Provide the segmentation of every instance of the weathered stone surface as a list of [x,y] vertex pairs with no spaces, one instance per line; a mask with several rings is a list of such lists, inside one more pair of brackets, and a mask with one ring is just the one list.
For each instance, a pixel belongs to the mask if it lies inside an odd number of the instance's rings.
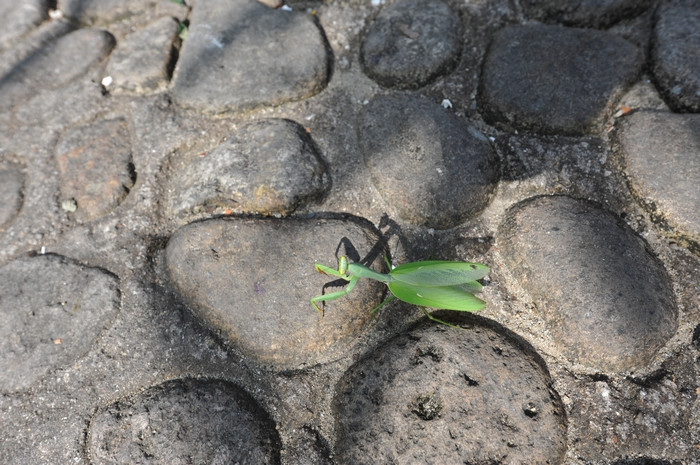
[[644,241],[619,219],[588,202],[561,196],[533,198],[512,208],[499,228],[498,247],[511,271],[531,297],[563,354],[571,360],[602,370],[618,371],[633,370],[644,367],[675,332],[677,313],[669,279],[662,265],[647,249]]
[[162,90],[167,86],[169,80],[173,58],[175,53],[174,47],[178,37],[178,23],[174,18],[164,17],[145,28],[131,34],[118,44],[110,57],[105,74],[112,77],[113,81],[108,87],[111,92],[119,93],[126,92],[141,93]]
[[76,217],[81,220],[91,220],[104,215],[122,202],[135,182],[136,175],[133,168],[130,136],[126,123],[123,119],[111,119],[72,129],[62,137],[57,146],[57,161],[61,178],[61,192],[63,200],[74,199],[77,205]]
[[461,47],[461,33],[458,15],[446,4],[439,0],[402,0],[382,10],[371,25],[364,36],[361,48],[361,63],[366,74],[384,86],[403,88],[415,88],[420,87],[442,74],[449,72],[454,66],[459,58]]
[[[492,124],[502,124],[519,129],[575,135],[580,135],[599,129],[610,114],[622,92],[638,78],[643,62],[642,54],[635,46],[620,37],[601,31],[540,25],[506,27],[496,33],[487,53],[480,82],[478,101],[485,119]],[[613,68],[609,63],[617,63]]]
[[244,464],[279,464],[280,441],[272,420],[249,395],[225,381],[183,379],[169,381],[109,405],[99,410],[89,423],[88,448],[92,463],[96,465],[124,463],[155,464],[178,464],[182,463],[211,464],[239,463]]
[[548,22],[561,23],[572,26],[599,28],[607,28],[624,18],[636,15],[653,5],[653,0],[571,0],[567,1],[555,0],[529,0],[521,3],[525,11],[530,18]]
[[25,0],[21,2],[11,2],[9,1],[0,3],[0,15],[3,19],[3,27],[0,31],[0,50],[7,45],[14,39],[22,36],[30,31],[48,17],[47,15],[49,4],[49,0]]
[[24,389],[30,386],[49,371],[66,366],[86,351],[110,319],[119,309],[120,294],[116,277],[102,270],[84,267],[56,255],[17,258],[0,269],[0,319],[4,322],[0,326],[0,391],[7,392]]
[[0,79],[0,111],[7,110],[19,102],[44,90],[51,90],[60,88],[81,76],[91,67],[105,58],[113,48],[115,43],[114,37],[107,31],[92,29],[80,29],[61,38],[35,53],[8,74]]
[[676,2],[667,4],[662,4],[657,11],[656,20],[652,41],[651,56],[652,64],[651,68],[657,83],[668,104],[677,111],[700,112],[700,5],[696,2]]
[[419,328],[393,340],[350,369],[339,383],[334,406],[338,413],[339,440],[335,451],[340,463],[523,463],[534,464],[561,463],[566,449],[566,422],[560,399],[549,387],[549,375],[531,354],[522,350],[521,345],[499,331],[482,325],[477,320],[471,322],[465,331],[447,330],[434,326]]
[[631,190],[637,199],[672,236],[676,236],[683,242],[690,242],[690,247],[700,253],[700,137],[700,115],[690,115],[648,111],[635,113],[623,119],[619,131],[619,149],[623,157],[625,173]]
[[191,224],[180,229],[171,237],[166,250],[167,269],[172,286],[197,317],[248,356],[282,368],[292,368],[332,360],[352,345],[354,336],[365,329],[371,320],[370,310],[380,303],[385,286],[374,281],[362,280],[348,296],[326,304],[323,318],[314,310],[308,299],[322,293],[324,284],[335,280],[319,275],[314,269],[314,261],[332,267],[337,266],[334,252],[341,241],[349,242],[361,254],[373,253],[374,267],[381,272],[383,250],[380,246],[379,238],[369,226],[346,219],[217,219]]
[[17,164],[0,162],[0,231],[17,214],[21,206],[23,198],[24,175],[21,169]]
[[218,208],[237,213],[256,213],[266,215],[276,214],[287,215],[306,202],[322,196],[330,187],[330,177],[327,166],[310,137],[300,125],[290,120],[272,119],[258,121],[245,126],[234,133],[223,143],[205,154],[193,153],[184,158],[174,161],[170,208],[175,216],[210,208]]
[[498,176],[498,163],[487,139],[474,128],[447,110],[422,97],[399,94],[375,97],[361,112],[358,130],[358,136],[372,179],[383,198],[402,218],[415,224],[441,229],[453,227],[480,212],[488,203],[494,191]]
[[143,14],[148,11],[154,9],[161,0],[60,0],[60,6],[65,17],[75,20],[83,24],[94,24],[98,23],[103,24],[119,20],[125,20],[129,18]]
[[199,0],[194,9],[187,38],[184,43],[174,76],[173,96],[180,105],[209,113],[234,112],[301,99],[316,94],[326,86],[330,69],[327,42],[322,31],[308,14],[295,11],[273,10],[255,0]]

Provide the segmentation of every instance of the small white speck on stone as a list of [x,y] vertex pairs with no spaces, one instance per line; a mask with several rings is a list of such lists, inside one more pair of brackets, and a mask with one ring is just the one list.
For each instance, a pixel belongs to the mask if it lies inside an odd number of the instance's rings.
[[287,11],[293,11],[293,9],[289,6],[285,4],[280,7],[280,10]]
[[441,106],[446,109],[451,108],[453,108],[453,106],[450,100],[448,99],[443,99]]
[[49,9],[48,14],[51,19],[57,20],[63,18],[63,14],[62,10],[58,9]]
[[105,88],[109,87],[112,83],[113,82],[113,78],[110,76],[105,76],[101,81],[102,86],[106,87]]

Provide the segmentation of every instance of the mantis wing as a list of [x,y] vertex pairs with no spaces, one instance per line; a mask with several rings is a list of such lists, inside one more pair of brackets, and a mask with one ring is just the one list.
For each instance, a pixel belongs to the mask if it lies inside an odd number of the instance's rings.
[[414,262],[401,265],[391,270],[389,274],[394,280],[413,285],[429,287],[439,287],[452,286],[462,284],[482,278],[488,274],[490,270],[487,266],[476,263],[445,261],[424,261],[422,262]]
[[440,287],[411,285],[400,281],[393,281],[387,284],[390,290],[395,297],[408,303],[430,308],[463,311],[472,311],[479,310],[485,307],[485,302],[473,295],[469,290],[457,285],[453,286],[444,286]]

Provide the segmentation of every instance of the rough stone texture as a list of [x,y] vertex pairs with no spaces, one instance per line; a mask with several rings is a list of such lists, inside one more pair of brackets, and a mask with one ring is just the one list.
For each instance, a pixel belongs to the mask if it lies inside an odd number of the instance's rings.
[[3,27],[0,31],[0,50],[2,49],[12,41],[27,33],[37,26],[49,16],[47,15],[49,2],[48,0],[25,0],[21,2],[14,2],[8,1],[0,3],[0,15],[3,19]]
[[607,28],[624,18],[636,15],[653,5],[653,0],[570,0],[566,1],[556,0],[526,0],[521,3],[527,15],[531,18],[550,23],[562,23],[569,26],[600,28]]
[[[600,31],[542,25],[510,26],[498,31],[491,42],[483,67],[479,92],[479,103],[485,118],[490,124],[501,124],[515,128],[550,133],[580,135],[602,128],[602,123],[608,118],[622,92],[637,79],[643,63],[641,52],[633,45],[620,37]],[[613,68],[608,63],[617,63]]]
[[254,0],[199,0],[194,8],[190,27],[174,75],[173,97],[182,106],[209,113],[237,112],[262,106],[275,105],[312,96],[325,88],[329,76],[330,68],[325,35],[308,14],[295,11],[273,10]]
[[141,93],[162,90],[168,85],[174,54],[176,53],[174,48],[178,39],[178,23],[174,18],[164,17],[145,28],[129,35],[123,41],[119,42],[110,57],[105,73],[113,79],[112,84],[108,87],[111,92],[119,93],[124,92],[132,92]]
[[549,388],[549,375],[532,355],[504,333],[471,321],[465,329],[447,331],[435,327],[419,328],[391,341],[351,368],[339,383],[335,403],[339,419],[340,437],[336,451],[340,463],[468,463],[537,464],[560,463],[566,449],[566,420],[559,397]]
[[157,4],[162,2],[162,0],[58,0],[58,5],[60,9],[66,17],[87,25],[109,23],[114,21],[125,20],[142,14],[147,11],[155,8]]
[[41,91],[57,89],[71,82],[86,73],[88,69],[105,58],[115,45],[114,37],[108,32],[103,30],[89,29],[81,29],[68,34],[36,52],[5,76],[0,77],[0,93],[3,97],[0,101],[0,111],[6,111],[18,102],[28,98]]
[[18,212],[22,204],[23,197],[24,175],[19,165],[12,163],[6,163],[0,162],[0,232],[4,227]]
[[361,48],[361,61],[364,71],[373,79],[385,86],[400,88],[419,88],[440,75],[448,72],[453,68],[459,58],[462,42],[459,18],[449,6],[440,0],[402,0],[383,9],[371,25],[364,36]]
[[561,352],[571,360],[601,370],[620,370],[631,371],[643,367],[674,334],[677,327],[677,312],[669,279],[661,263],[650,254],[644,241],[616,217],[588,202],[561,196],[535,198],[513,207],[499,228],[498,244],[508,267],[531,297]]
[[399,94],[377,97],[364,107],[360,117],[358,135],[366,163],[375,185],[384,199],[402,218],[415,224],[441,229],[450,228],[479,213],[487,204],[494,190],[498,175],[498,163],[487,139],[480,132],[439,105],[421,97]]
[[700,115],[682,115],[665,112],[638,112],[624,119],[619,130],[619,150],[623,158],[624,168],[630,188],[639,201],[671,236],[685,243],[696,252],[700,251],[700,172]]
[[73,199],[77,205],[76,217],[81,220],[92,220],[104,215],[121,203],[129,192],[136,179],[132,158],[130,134],[125,121],[121,119],[99,121],[90,125],[74,128],[62,137],[56,148],[58,166],[62,182],[61,190],[62,200]]
[[116,277],[100,269],[83,267],[55,254],[33,257],[21,257],[0,268],[0,317],[3,323],[0,327],[0,392],[10,392],[28,388],[47,372],[70,365],[88,349],[103,328],[119,309],[120,294]]
[[278,464],[280,443],[274,424],[256,402],[247,394],[234,386],[222,381],[210,380],[179,379],[166,382],[133,396],[120,400],[101,409],[91,420],[88,441],[88,451],[94,465],[119,464],[177,464],[181,463],[206,464]]
[[696,2],[674,2],[661,5],[657,11],[655,27],[652,38],[651,59],[651,69],[661,92],[669,105],[676,111],[700,112],[700,5]]
[[318,152],[315,143],[299,124],[289,120],[271,119],[249,124],[233,133],[226,141],[206,153],[196,152],[174,161],[172,188],[171,211],[176,215],[214,208],[229,212],[287,215],[303,204],[311,200],[320,198],[330,187],[330,176],[325,162]]
[[[399,463],[452,465],[452,453],[472,454],[469,463],[533,463],[545,456],[552,465],[700,465],[700,253],[636,199],[619,148],[619,137],[648,109],[666,112],[648,124],[644,140],[679,129],[652,76],[645,74],[613,106],[629,106],[585,136],[549,134],[553,129],[522,131],[507,124],[484,121],[476,92],[491,38],[503,27],[534,22],[527,9],[530,0],[443,0],[462,24],[461,54],[453,69],[411,92],[407,100],[427,98],[437,110],[464,124],[446,124],[456,140],[480,140],[463,136],[465,127],[477,127],[498,155],[500,178],[495,179],[483,208],[453,228],[438,230],[403,219],[381,194],[365,161],[364,146],[383,143],[358,130],[360,120],[377,127],[399,127],[421,115],[408,112],[363,114],[368,103],[388,90],[366,75],[360,58],[362,42],[378,15],[401,0],[287,0],[292,12],[254,7],[259,14],[238,11],[247,3],[231,0],[219,2],[253,21],[267,15],[304,18],[304,28],[255,29],[236,38],[266,37],[245,50],[254,50],[243,77],[251,90],[270,77],[269,61],[255,58],[284,47],[295,50],[320,25],[332,50],[332,74],[326,87],[311,97],[213,117],[214,110],[183,109],[167,90],[117,94],[102,85],[108,58],[90,59],[113,38],[119,44],[166,15],[196,25],[189,8],[210,8],[210,1],[132,0],[57,0],[53,17],[3,45],[0,57],[0,160],[23,174],[20,210],[0,230],[0,361],[17,355],[12,341],[30,341],[55,324],[41,315],[60,309],[48,305],[90,293],[103,294],[107,285],[71,280],[71,266],[39,267],[37,273],[15,263],[43,250],[82,263],[108,283],[116,281],[102,269],[119,276],[120,311],[87,331],[73,323],[89,311],[57,318],[67,327],[60,345],[44,335],[41,346],[64,353],[72,330],[84,347],[57,365],[47,358],[36,359],[35,371],[0,369],[3,383],[23,386],[0,394],[0,465],[87,464],[117,462],[117,451],[151,451],[157,455],[128,457],[121,463],[155,462],[178,463],[175,452],[212,451],[236,424],[240,433],[279,435],[278,462],[285,465],[346,465],[342,458],[376,446],[379,453],[363,463],[382,463],[381,454],[414,446],[418,457],[403,456]],[[674,336],[645,316],[653,300],[622,313],[633,318],[628,333],[654,334],[650,349],[618,344],[619,312],[603,313],[599,304],[619,282],[644,281],[627,269],[605,282],[599,262],[550,258],[535,268],[535,279],[547,275],[556,295],[576,279],[588,294],[572,316],[572,334],[583,333],[592,349],[647,357],[608,368],[609,352],[587,365],[570,358],[521,280],[525,274],[507,263],[498,229],[513,206],[534,197],[557,194],[591,200],[616,216],[594,209],[571,220],[569,238],[593,215],[604,225],[582,249],[566,244],[571,253],[611,242],[604,232],[634,230],[630,258],[608,254],[636,271],[648,258],[646,247],[669,276],[677,315]],[[314,141],[333,181],[320,199],[299,204],[291,218],[217,220],[227,209],[207,207],[176,217],[170,209],[174,181],[189,156],[206,155],[249,123],[274,119],[297,121]],[[480,262],[491,267],[480,295],[488,305],[474,318],[438,311],[436,316],[466,327],[461,330],[430,323],[417,307],[394,300],[372,317],[366,313],[386,295],[385,286],[363,279],[349,295],[327,303],[323,318],[309,305],[309,297],[342,289],[312,268],[315,261],[329,266],[354,243],[365,257],[381,231],[387,245],[376,250],[374,265],[382,267],[385,252],[396,265],[426,258]],[[83,223],[61,206],[65,181],[57,162],[57,143],[87,123],[124,118],[138,180],[122,203],[109,213]],[[187,295],[217,298],[237,340],[187,306],[169,278],[168,238],[185,236],[177,229],[188,223],[190,243],[181,249],[180,268],[206,263],[200,257],[238,248],[210,274],[191,272],[180,280],[196,289]],[[624,15],[601,37],[613,49],[620,35],[647,53],[656,20],[651,8],[638,16]],[[536,390],[547,408],[560,407],[567,449],[558,456],[559,432],[530,445],[520,438],[543,436],[554,417],[518,399]],[[371,400],[396,399],[393,434],[351,399],[362,398],[364,385]],[[519,249],[565,247],[545,236],[560,216],[538,210],[543,221],[516,244]],[[7,317],[19,309],[13,296],[21,285],[40,302],[34,327]],[[571,110],[561,104],[573,100],[556,81],[541,112],[547,124]],[[243,392],[253,397],[267,426],[235,423]],[[346,421],[359,418],[378,433],[352,445]],[[551,74],[546,61],[533,54],[535,77],[567,79],[570,73]],[[70,15],[81,4],[107,32],[81,29],[89,20]],[[380,378],[412,357],[424,363],[398,373],[394,383]],[[615,74],[626,64],[613,53],[598,69]],[[204,76],[219,72],[218,62],[203,60],[194,68]],[[685,172],[658,179],[657,193],[685,177]],[[45,297],[65,283],[76,290],[58,301]],[[202,238],[208,221],[224,222],[223,233]],[[11,175],[10,204],[0,206],[14,212],[18,192],[15,174]],[[564,58],[554,69],[589,59],[583,44],[580,55]],[[408,193],[421,189],[433,173],[423,168]],[[438,448],[443,444],[467,444],[480,439],[484,448]],[[693,193],[677,193],[675,205],[692,204]],[[445,377],[456,368],[474,366],[464,376]],[[494,79],[506,79],[518,68],[508,65]],[[419,425],[403,443],[397,440],[409,425]],[[423,347],[415,336],[425,337],[429,330],[433,347]],[[460,182],[443,188],[461,199]],[[559,44],[543,36],[545,55]],[[265,356],[294,359],[286,364],[261,360]],[[424,375],[413,384],[399,382],[407,375]],[[380,356],[387,370],[369,371]],[[479,415],[459,414],[455,407],[469,407]],[[230,397],[210,387],[231,386]],[[345,395],[346,380],[359,388]],[[445,432],[436,425],[461,424]],[[352,215],[353,222],[327,212]],[[271,356],[271,340],[281,345]],[[93,309],[117,308],[111,303]]]
[[314,270],[313,261],[332,267],[336,266],[333,250],[337,249],[341,239],[359,252],[362,257],[349,257],[354,261],[371,257],[375,268],[380,272],[385,253],[375,232],[368,225],[342,219],[216,219],[184,226],[171,237],[166,250],[167,269],[172,286],[197,317],[248,356],[281,368],[294,368],[335,359],[353,343],[353,339],[371,323],[370,310],[381,302],[385,286],[374,281],[362,280],[347,297],[326,304],[323,317],[313,310],[309,300],[313,296],[338,290],[325,290],[324,283],[336,281],[331,277],[321,277]]

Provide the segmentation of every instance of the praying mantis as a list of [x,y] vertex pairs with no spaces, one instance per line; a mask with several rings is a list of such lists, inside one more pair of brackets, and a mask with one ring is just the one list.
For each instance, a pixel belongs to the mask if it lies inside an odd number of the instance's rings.
[[396,299],[419,306],[429,319],[450,326],[452,325],[436,318],[426,311],[425,307],[459,311],[475,311],[484,308],[485,302],[472,294],[481,291],[482,286],[477,280],[487,275],[490,271],[487,266],[476,263],[449,261],[423,261],[407,263],[393,268],[385,256],[385,260],[390,270],[387,274],[379,273],[359,263],[349,263],[346,256],[339,256],[337,270],[315,263],[315,269],[320,273],[338,277],[348,282],[347,287],[343,290],[313,297],[310,302],[319,313],[323,313],[316,303],[337,299],[351,292],[361,277],[372,279],[386,284],[392,294],[370,312],[373,313],[391,301]]

